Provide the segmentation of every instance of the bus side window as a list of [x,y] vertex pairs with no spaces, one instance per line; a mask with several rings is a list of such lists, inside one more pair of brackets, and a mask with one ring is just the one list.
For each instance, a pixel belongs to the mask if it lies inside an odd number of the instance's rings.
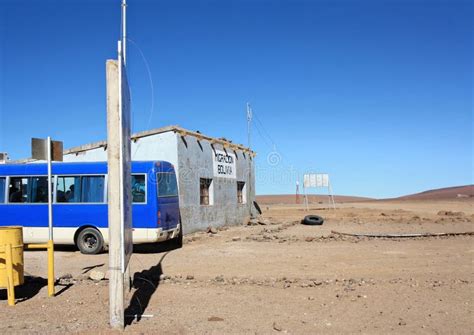
[[30,177],[28,202],[37,203],[44,203],[48,202],[48,184],[47,177]]
[[82,176],[81,179],[81,202],[90,203],[104,203],[104,188],[105,176]]
[[80,202],[81,184],[81,180],[80,182],[81,177],[77,176],[78,177],[61,177],[61,176],[57,178],[57,203],[64,203],[66,202],[71,203],[76,203]]
[[0,203],[5,203],[5,188],[6,178],[4,177],[0,177]]
[[135,203],[142,203],[146,202],[146,194],[145,179],[145,175],[132,175],[131,183],[132,189],[132,202]]
[[12,203],[20,203],[27,202],[28,188],[28,178],[16,177],[12,177],[10,178],[9,187],[9,202]]
[[59,176],[57,179],[57,203],[104,203],[104,188],[105,176]]

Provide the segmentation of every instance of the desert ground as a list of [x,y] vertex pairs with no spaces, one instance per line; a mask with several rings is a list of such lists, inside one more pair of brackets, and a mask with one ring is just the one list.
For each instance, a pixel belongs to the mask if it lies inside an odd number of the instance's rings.
[[[332,231],[348,233],[399,233],[444,232],[457,233],[474,231],[474,199],[467,199],[433,200],[366,201],[339,204],[336,210],[328,208],[326,204],[310,204],[308,213],[301,205],[262,205],[263,215],[256,225],[242,225],[187,235],[183,248],[173,250],[168,245],[137,247],[131,261],[131,268],[134,275],[134,287],[127,295],[127,333],[206,334],[329,334],[352,333],[381,334],[387,333],[452,334],[474,334],[474,235],[413,238],[359,238],[337,234]],[[26,286],[17,288],[17,305],[12,307],[7,306],[5,290],[0,290],[0,333],[108,333],[108,279],[96,281],[89,278],[90,274],[107,270],[107,253],[87,257],[72,248],[63,248],[56,252],[57,297],[47,298],[45,251],[25,252]],[[304,226],[299,222],[306,214],[318,214],[326,219],[322,226]]]

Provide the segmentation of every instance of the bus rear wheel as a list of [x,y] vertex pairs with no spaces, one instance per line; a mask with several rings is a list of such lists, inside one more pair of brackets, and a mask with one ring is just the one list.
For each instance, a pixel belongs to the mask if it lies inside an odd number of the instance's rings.
[[101,252],[104,247],[104,243],[102,235],[96,228],[88,227],[82,230],[81,230],[77,237],[76,241],[76,245],[82,254],[97,254]]

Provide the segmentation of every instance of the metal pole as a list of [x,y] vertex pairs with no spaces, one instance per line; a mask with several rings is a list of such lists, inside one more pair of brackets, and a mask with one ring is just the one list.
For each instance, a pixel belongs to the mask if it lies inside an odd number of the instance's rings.
[[127,8],[126,0],[122,0],[122,51],[124,66],[126,65],[126,37],[126,6]]
[[295,204],[298,204],[299,196],[299,182],[297,179],[296,184],[296,191]]
[[306,193],[306,186],[305,188],[304,183],[303,181],[303,185],[304,199],[306,213],[308,210],[308,195]]
[[52,176],[51,155],[52,157],[51,150],[51,139],[48,135],[47,140],[47,163],[48,185],[48,220],[49,236],[49,240],[53,241],[53,229],[52,208]]
[[329,181],[328,182],[328,190],[330,194],[331,202],[332,200],[333,209],[336,209],[335,200],[334,202],[334,197],[331,185]]
[[251,127],[252,115],[252,111],[249,103],[247,103],[247,121],[248,143],[248,148],[252,147],[251,146]]
[[8,243],[5,247],[5,266],[7,277],[7,295],[8,305],[10,306],[14,306],[15,304],[15,298],[14,283],[13,270],[12,249],[12,245]]
[[[249,206],[250,216],[252,216],[252,191],[251,187],[252,183],[252,176],[251,174],[252,168],[251,153],[249,150],[249,155],[248,162],[249,160],[248,173],[248,198],[247,196]],[[247,123],[248,143],[248,147],[250,151],[251,143],[251,126],[252,114],[251,110],[250,105],[251,104],[247,103]]]
[[47,251],[48,255],[48,296],[54,296],[55,292],[54,285],[54,253],[53,230],[53,225],[52,202],[52,162],[51,164],[52,156],[52,146],[51,139],[48,135],[47,140],[47,170],[48,176],[48,228],[49,230],[48,247]]
[[55,295],[55,290],[54,283],[55,279],[54,270],[54,244],[52,239],[50,239],[47,244],[48,267],[48,296],[52,297],[53,296]]

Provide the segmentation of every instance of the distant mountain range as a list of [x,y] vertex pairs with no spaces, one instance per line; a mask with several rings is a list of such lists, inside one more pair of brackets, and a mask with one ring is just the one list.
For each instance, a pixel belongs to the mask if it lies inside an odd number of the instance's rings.
[[[474,185],[467,185],[463,186],[450,187],[430,190],[414,194],[402,196],[397,198],[383,199],[378,199],[363,197],[352,196],[334,195],[336,202],[355,202],[379,200],[442,200],[455,199],[474,198]],[[259,204],[296,204],[296,195],[282,194],[284,195],[257,195],[256,198]],[[328,195],[308,195],[309,201],[312,203],[324,203],[328,202]],[[299,203],[303,203],[303,195],[299,195]]]

